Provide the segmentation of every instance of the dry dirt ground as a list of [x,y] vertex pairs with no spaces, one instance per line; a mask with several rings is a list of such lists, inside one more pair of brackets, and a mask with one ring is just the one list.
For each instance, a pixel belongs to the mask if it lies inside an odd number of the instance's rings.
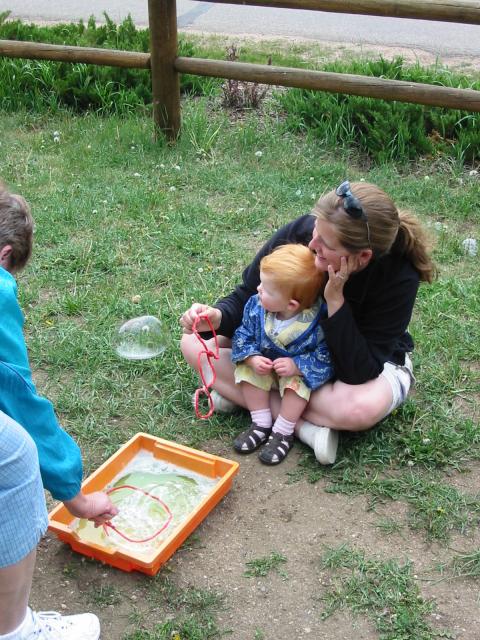
[[[342,640],[362,640],[379,638],[373,622],[363,615],[355,615],[345,609],[324,620],[320,617],[324,606],[322,598],[331,585],[333,574],[322,568],[320,560],[325,549],[345,543],[371,557],[385,559],[412,560],[423,598],[434,598],[437,607],[428,621],[434,628],[447,629],[456,640],[478,640],[480,633],[478,582],[470,579],[438,580],[437,565],[451,558],[452,550],[477,550],[480,537],[476,531],[468,537],[460,535],[451,540],[449,546],[426,542],[423,534],[411,532],[406,526],[400,533],[387,535],[377,526],[382,517],[389,516],[406,523],[407,507],[400,503],[387,503],[369,511],[366,498],[325,492],[326,481],[310,484],[303,481],[289,484],[287,473],[296,468],[302,445],[296,446],[283,464],[272,468],[261,465],[255,455],[237,456],[228,445],[216,442],[204,448],[211,452],[240,461],[240,470],[229,493],[199,527],[193,536],[160,571],[180,589],[191,587],[223,593],[224,602],[216,616],[219,628],[230,632],[225,636],[237,640],[319,638]],[[152,597],[156,589],[155,579],[138,573],[126,573],[84,558],[49,534],[40,544],[31,602],[33,608],[58,610],[70,613],[88,610],[95,612],[102,619],[102,640],[119,640],[136,629],[151,629],[154,624],[174,618],[175,613],[165,607],[161,597]],[[263,577],[249,578],[244,575],[247,561],[269,556],[274,550],[286,557],[283,576],[274,571]],[[480,470],[479,463],[470,473],[452,476],[449,481],[462,491],[478,493]]]

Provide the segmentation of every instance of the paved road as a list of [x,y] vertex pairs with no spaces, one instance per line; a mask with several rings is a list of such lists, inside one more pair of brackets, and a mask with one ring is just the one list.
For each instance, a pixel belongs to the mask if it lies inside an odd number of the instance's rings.
[[[440,57],[455,56],[480,59],[480,26],[404,19],[295,10],[215,4],[190,0],[177,0],[177,8],[179,29],[215,33],[239,34],[271,37],[286,36],[293,38],[313,39],[324,43],[335,42],[405,48],[420,53],[425,51]],[[139,27],[148,25],[147,0],[105,0],[101,3],[97,0],[63,0],[57,3],[46,0],[0,0],[0,11],[11,10],[12,16],[33,21],[75,21],[81,18],[85,20],[92,14],[101,21],[103,9],[117,22],[130,14]]]

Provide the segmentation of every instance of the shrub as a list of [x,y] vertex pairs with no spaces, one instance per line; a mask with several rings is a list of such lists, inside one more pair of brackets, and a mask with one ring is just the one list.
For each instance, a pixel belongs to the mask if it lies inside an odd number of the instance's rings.
[[[353,145],[377,161],[406,160],[423,155],[447,154],[465,161],[477,161],[480,156],[480,115],[463,111],[347,95],[297,89],[293,89],[277,96],[286,113],[287,126],[293,130],[309,129],[328,146],[335,147]],[[480,89],[480,83],[437,67],[423,68],[418,64],[408,67],[400,56],[390,62],[382,58],[376,61],[343,63],[335,62],[324,66],[325,71],[381,77],[391,79],[463,88]]]
[[[0,58],[0,108],[13,111],[23,108],[37,110],[54,110],[66,107],[78,112],[89,110],[105,113],[124,113],[152,102],[150,74],[148,70],[101,66],[78,63],[64,63],[18,59]],[[67,45],[105,48],[144,52],[149,52],[149,30],[137,29],[130,16],[117,26],[105,13],[105,24],[98,26],[92,16],[86,25],[82,22],[44,26],[25,24],[21,20],[7,21],[9,11],[0,15],[0,38],[5,39]],[[196,94],[210,94],[220,83],[216,79],[202,78],[186,74],[181,76],[181,91]],[[193,56],[195,52],[192,44],[179,39],[179,55],[189,57]]]

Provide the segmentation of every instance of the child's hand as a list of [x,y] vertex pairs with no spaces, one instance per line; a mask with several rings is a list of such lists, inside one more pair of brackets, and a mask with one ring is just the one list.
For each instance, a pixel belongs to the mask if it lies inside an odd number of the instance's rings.
[[105,492],[96,492],[88,494],[84,494],[80,492],[72,499],[64,502],[64,504],[71,514],[80,518],[85,518],[93,521],[96,527],[100,526],[118,514],[118,509],[113,504]]
[[[193,303],[189,309],[184,312],[180,319],[180,324],[183,326],[183,333],[192,334],[193,324],[199,315],[207,315],[214,329],[218,329],[220,325],[222,317],[222,313],[219,309],[198,303]],[[202,320],[197,326],[197,328],[200,332],[205,331],[209,331],[210,329],[207,322]]]
[[273,368],[276,374],[280,377],[285,377],[290,376],[301,375],[300,371],[292,358],[284,357],[273,360]]
[[249,367],[259,375],[266,375],[270,373],[273,367],[273,363],[270,359],[260,355],[254,355],[247,358],[246,363]]

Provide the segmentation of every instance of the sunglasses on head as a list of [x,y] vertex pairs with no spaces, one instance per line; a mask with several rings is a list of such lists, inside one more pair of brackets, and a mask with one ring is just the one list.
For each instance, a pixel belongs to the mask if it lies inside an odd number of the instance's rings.
[[359,199],[355,197],[351,191],[349,182],[348,180],[341,183],[337,188],[335,192],[342,200],[343,208],[348,215],[354,219],[364,219],[366,224],[368,241],[370,247],[371,245],[369,224],[367,215],[364,210]]

